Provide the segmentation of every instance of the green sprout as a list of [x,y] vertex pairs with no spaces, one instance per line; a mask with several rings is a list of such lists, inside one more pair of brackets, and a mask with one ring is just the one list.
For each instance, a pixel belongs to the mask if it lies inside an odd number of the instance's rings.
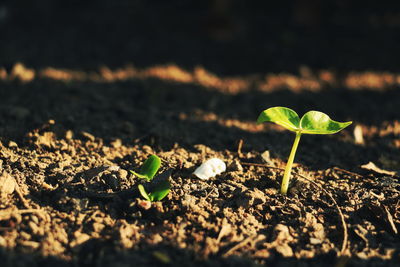
[[[148,193],[143,185],[141,184],[138,185],[138,189],[141,195],[147,200],[152,202],[154,201],[158,201],[162,200],[165,196],[167,196],[170,190],[170,184],[168,178],[157,182],[153,186],[152,192]],[[161,159],[155,155],[151,155],[142,165],[139,172],[129,171],[133,174],[139,178],[147,180],[147,182],[151,182],[154,183],[155,181],[154,177],[157,172],[161,166]]]
[[152,192],[148,193],[146,191],[143,185],[141,184],[138,185],[138,188],[141,195],[147,200],[152,202],[156,201],[160,201],[165,197],[167,196],[170,190],[170,185],[168,181],[162,181],[164,182],[160,182],[157,187],[154,188]]
[[161,160],[158,156],[154,155],[150,155],[152,156],[149,156],[141,167],[139,172],[138,173],[131,170],[130,172],[139,178],[144,179],[150,182],[154,177],[158,170],[161,166]]
[[257,123],[268,122],[273,122],[291,131],[297,133],[287,162],[281,186],[281,194],[287,194],[289,183],[290,175],[296,151],[302,134],[335,134],[351,124],[353,122],[338,122],[331,120],[329,116],[319,111],[309,111],[300,119],[297,113],[291,109],[284,107],[273,107],[262,111],[257,120]]

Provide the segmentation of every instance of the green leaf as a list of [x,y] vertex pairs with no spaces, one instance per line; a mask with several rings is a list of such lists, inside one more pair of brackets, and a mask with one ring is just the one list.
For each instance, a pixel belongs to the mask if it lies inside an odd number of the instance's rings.
[[133,171],[129,171],[133,174],[138,177],[142,179],[147,179],[145,180],[151,181],[157,172],[161,165],[161,160],[158,156],[154,155],[151,155],[144,163],[141,167],[139,173]]
[[143,185],[141,184],[139,184],[138,187],[138,189],[140,193],[143,197],[144,198],[149,201],[152,201],[151,196],[148,194],[147,193]]
[[268,122],[273,122],[282,126],[291,131],[295,132],[299,130],[300,126],[300,119],[297,113],[291,109],[284,107],[273,107],[262,111],[257,120],[257,123]]
[[338,122],[331,120],[329,116],[324,113],[316,111],[309,111],[301,117],[300,123],[301,133],[308,134],[332,134],[336,133],[340,131],[351,124],[353,122]]
[[150,197],[152,200],[153,201],[159,201],[166,197],[170,191],[170,184],[168,180],[166,180],[159,183],[155,189],[154,187],[154,191],[150,193]]

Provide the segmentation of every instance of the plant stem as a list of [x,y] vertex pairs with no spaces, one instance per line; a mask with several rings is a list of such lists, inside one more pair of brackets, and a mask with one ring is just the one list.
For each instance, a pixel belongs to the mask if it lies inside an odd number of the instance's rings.
[[286,165],[284,174],[281,186],[281,194],[286,195],[288,189],[291,171],[294,159],[298,145],[300,140],[301,134],[300,130],[299,132],[296,132],[296,136],[294,142]]

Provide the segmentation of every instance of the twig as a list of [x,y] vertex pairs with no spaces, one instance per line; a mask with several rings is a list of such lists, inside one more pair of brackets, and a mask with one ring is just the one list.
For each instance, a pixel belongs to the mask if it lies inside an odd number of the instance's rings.
[[[305,176],[297,173],[293,174],[296,175],[306,180],[324,192],[331,199],[335,206],[337,210],[341,220],[343,231],[343,239],[341,248],[340,255],[344,255],[346,251],[347,247],[348,237],[348,231],[344,216],[341,209],[336,201],[333,197],[328,191],[318,184]],[[281,171],[285,171],[285,169],[264,164],[250,163],[241,163],[242,165],[255,166],[263,167],[280,170]]]
[[352,175],[359,177],[364,177],[364,176],[357,173],[356,173],[346,170],[336,167],[333,167],[334,170],[340,171],[347,174]]
[[206,201],[208,197],[214,192],[215,188],[214,186],[210,191],[211,192],[207,193],[206,197],[205,195],[205,199]]
[[348,231],[344,216],[341,209],[336,201],[332,195],[325,189],[321,186],[315,182],[311,180],[303,175],[295,173],[295,175],[296,175],[306,180],[314,185],[324,192],[325,194],[329,196],[329,197],[332,201],[336,207],[340,217],[342,225],[343,231],[343,238],[342,245],[340,253],[340,255],[344,255],[346,251],[347,247],[348,237]]
[[27,200],[26,199],[23,195],[19,186],[18,183],[15,183],[15,191],[20,199],[23,205],[26,209],[31,209],[31,207]]
[[259,235],[255,234],[248,237],[231,248],[223,254],[223,257],[225,257],[229,256],[239,249],[243,247],[247,244],[249,243],[258,242],[265,239],[266,237],[263,235]]
[[384,205],[383,206],[385,213],[386,216],[390,226],[391,226],[393,232],[397,235],[398,233],[398,231],[395,224],[393,220],[393,217],[390,212],[388,208]]
[[240,158],[242,157],[242,151],[243,143],[243,139],[240,139],[239,141],[237,151],[239,159]]

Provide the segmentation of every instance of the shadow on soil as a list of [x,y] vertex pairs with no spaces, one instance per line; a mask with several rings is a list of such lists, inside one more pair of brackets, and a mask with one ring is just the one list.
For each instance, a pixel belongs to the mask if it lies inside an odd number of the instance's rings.
[[[352,120],[356,124],[360,124],[379,127],[386,121],[399,120],[400,111],[392,99],[400,99],[400,90],[392,90],[384,92],[364,91],[353,91],[342,89],[333,89],[317,92],[294,93],[286,90],[267,93],[258,91],[253,91],[231,95],[194,85],[185,85],[152,79],[115,83],[68,83],[45,80],[38,80],[25,84],[10,82],[2,82],[0,93],[0,114],[3,120],[0,129],[0,137],[3,142],[14,141],[21,145],[26,145],[26,134],[34,129],[55,132],[59,138],[64,138],[66,130],[73,130],[76,139],[81,137],[80,132],[88,132],[108,142],[118,138],[127,144],[147,144],[156,149],[169,150],[176,143],[189,149],[196,144],[203,144],[215,150],[236,150],[239,139],[244,139],[243,152],[254,150],[261,152],[267,149],[271,151],[273,157],[287,158],[294,137],[287,131],[279,132],[268,126],[265,131],[249,131],[261,110],[273,106],[289,106],[301,114],[309,110],[319,110],[325,112],[338,121]],[[302,138],[297,160],[313,168],[317,168],[321,164],[325,167],[334,165],[349,168],[377,160],[383,156],[389,159],[400,157],[398,150],[393,144],[392,136],[377,137],[367,141],[367,146],[354,145],[351,126],[343,132],[333,136],[317,136],[307,135]],[[55,121],[55,125],[45,125],[50,118]],[[228,126],[231,120],[237,121],[240,125]]]
[[62,267],[77,266],[95,266],[97,267],[110,266],[203,266],[207,267],[222,266],[276,266],[280,267],[295,266],[338,266],[338,265],[351,267],[360,266],[397,266],[397,260],[393,258],[392,260],[385,260],[374,258],[364,260],[353,258],[349,259],[345,258],[337,258],[334,253],[323,255],[309,259],[300,260],[290,257],[283,258],[277,254],[266,261],[260,258],[257,262],[248,258],[236,256],[223,257],[220,253],[211,256],[206,259],[202,259],[192,251],[188,249],[181,249],[166,245],[149,246],[144,244],[139,245],[140,249],[122,249],[116,250],[112,240],[104,241],[92,239],[82,244],[77,248],[79,259],[65,260],[53,256],[45,257],[37,253],[8,251],[0,248],[0,257],[4,267],[17,267],[21,266],[42,267],[58,266]]

